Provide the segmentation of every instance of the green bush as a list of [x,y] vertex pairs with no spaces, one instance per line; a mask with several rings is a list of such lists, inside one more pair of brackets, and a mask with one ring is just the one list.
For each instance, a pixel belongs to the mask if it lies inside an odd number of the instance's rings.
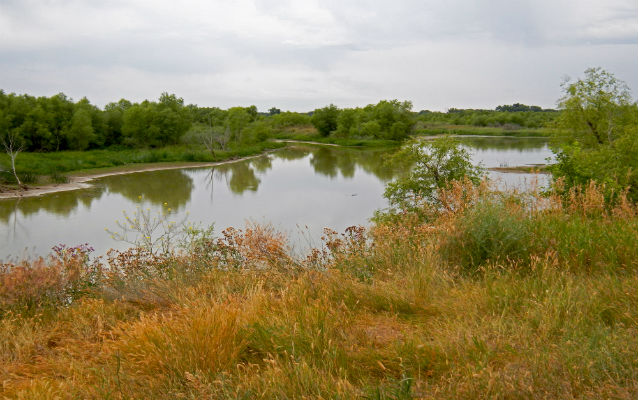
[[528,258],[531,242],[532,233],[529,220],[523,212],[507,205],[500,199],[481,199],[461,216],[454,230],[444,236],[441,248],[441,253],[448,261],[461,267],[465,272],[476,273],[486,264],[507,260],[513,262],[522,261]]

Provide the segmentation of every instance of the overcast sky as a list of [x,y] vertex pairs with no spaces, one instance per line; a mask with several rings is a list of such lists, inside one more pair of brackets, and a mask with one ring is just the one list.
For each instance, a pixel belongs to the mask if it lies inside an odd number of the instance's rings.
[[601,66],[628,83],[635,98],[638,87],[638,0],[413,0],[375,1],[181,0],[137,0],[61,1],[0,0],[0,90],[49,96],[62,91],[76,100],[84,96],[98,106],[124,98],[135,101],[158,98],[162,91],[174,92],[188,103],[222,107],[256,105],[262,112],[273,106],[293,111],[306,111],[332,103],[341,106],[362,106],[383,99],[412,100],[415,109],[486,108],[519,102],[553,108],[561,94],[560,85],[565,77],[578,78],[587,67]]

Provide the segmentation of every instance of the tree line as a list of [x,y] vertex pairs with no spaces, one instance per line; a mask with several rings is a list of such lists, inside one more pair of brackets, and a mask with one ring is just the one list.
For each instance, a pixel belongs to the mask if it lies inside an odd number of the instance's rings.
[[451,108],[446,112],[440,112],[425,110],[419,112],[418,120],[428,124],[437,124],[466,125],[484,127],[500,127],[512,129],[523,128],[542,128],[547,127],[555,123],[560,113],[558,110],[550,109],[543,109],[538,106],[529,106],[518,103],[511,105],[498,105],[495,110],[475,109],[461,109]]
[[386,100],[358,108],[339,108],[333,104],[305,113],[283,111],[273,106],[265,113],[259,113],[256,106],[223,108],[183,104],[184,100],[174,94],[162,93],[157,101],[145,100],[137,104],[125,99],[109,103],[103,109],[94,105],[85,97],[76,102],[62,93],[49,97],[37,97],[26,94],[6,93],[0,89],[0,136],[12,136],[26,152],[44,152],[114,148],[150,148],[183,143],[201,143],[212,150],[262,141],[292,127],[314,127],[322,137],[359,138],[402,140],[412,133],[417,121],[475,125],[479,126],[513,124],[528,127],[540,127],[553,119],[555,112],[537,112],[538,107],[518,104],[496,107],[502,111],[486,110],[463,110],[451,109],[446,113],[423,111],[417,113],[412,111],[412,103],[408,101]]

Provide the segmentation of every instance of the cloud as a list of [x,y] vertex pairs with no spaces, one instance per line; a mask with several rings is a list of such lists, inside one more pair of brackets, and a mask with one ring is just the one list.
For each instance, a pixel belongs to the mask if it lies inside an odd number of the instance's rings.
[[589,66],[603,66],[637,89],[638,4],[632,0],[474,1],[470,0],[373,2],[244,0],[230,1],[68,1],[0,0],[0,89],[46,96],[62,91],[74,97],[86,96],[99,105],[124,97],[137,101],[158,96],[164,90],[174,91],[188,102],[223,106],[256,104],[263,110],[273,105],[296,110],[306,110],[332,102],[342,105],[361,105],[384,98],[405,98],[413,100],[417,108],[480,107],[520,100],[551,107],[558,95],[561,76],[577,75]]

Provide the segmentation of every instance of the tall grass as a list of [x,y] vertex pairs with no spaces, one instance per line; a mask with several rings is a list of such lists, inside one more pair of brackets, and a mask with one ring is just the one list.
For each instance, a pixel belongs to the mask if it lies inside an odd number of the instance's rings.
[[[601,188],[594,185],[566,196],[543,198],[468,188],[459,183],[441,196],[446,207],[428,210],[428,219],[407,213],[368,229],[352,227],[342,234],[327,230],[323,244],[304,259],[295,259],[286,252],[285,238],[271,229],[253,226],[227,231],[217,237],[204,236],[182,251],[160,256],[139,250],[112,253],[98,274],[82,273],[75,281],[62,265],[78,265],[80,271],[91,271],[92,261],[84,257],[6,267],[2,271],[0,334],[0,395],[9,398],[357,398],[382,399],[438,398],[635,398],[638,393],[638,291],[638,224],[635,206],[621,200],[611,205],[600,200]],[[29,287],[29,302],[15,296]]]

